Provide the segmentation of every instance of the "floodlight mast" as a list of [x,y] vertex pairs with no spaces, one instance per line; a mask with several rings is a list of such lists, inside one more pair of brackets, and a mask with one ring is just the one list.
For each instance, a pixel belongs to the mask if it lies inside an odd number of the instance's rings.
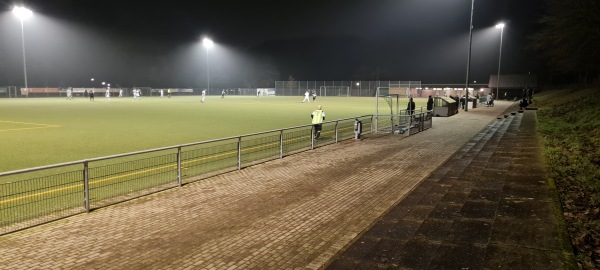
[[204,38],[203,39],[203,45],[206,49],[207,61],[207,91],[211,92],[210,91],[210,84],[209,59],[209,47],[210,49],[213,45],[213,41],[210,39],[206,37]]
[[12,11],[15,16],[20,20],[21,27],[22,45],[23,64],[24,72],[24,78],[25,88],[27,92],[29,91],[28,86],[27,72],[26,65],[25,41],[24,34],[24,25],[23,21],[29,18],[33,15],[32,11],[24,7],[15,6]]
[[499,83],[500,79],[501,61],[502,51],[503,37],[503,33],[505,25],[504,23],[500,23],[495,26],[495,28],[501,29],[500,42],[500,48],[498,66],[498,73],[496,85],[497,92],[496,94],[496,98],[500,97],[499,96]]
[[470,19],[469,38],[468,63],[467,61],[466,83],[466,87],[465,91],[466,95],[465,96],[464,111],[468,111],[468,107],[469,89],[469,79],[471,54],[472,42],[472,38],[473,20],[474,4],[474,0],[472,0],[471,7]]

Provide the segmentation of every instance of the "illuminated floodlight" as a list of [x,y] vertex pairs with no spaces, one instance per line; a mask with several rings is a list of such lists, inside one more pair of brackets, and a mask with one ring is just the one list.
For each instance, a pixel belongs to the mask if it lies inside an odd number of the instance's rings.
[[205,47],[207,48],[211,48],[213,45],[213,41],[210,39],[205,37],[202,42]]
[[21,20],[23,20],[29,18],[33,15],[33,12],[30,10],[24,7],[15,6],[12,11],[15,16],[16,16]]
[[505,26],[505,24],[504,23],[500,23],[496,25],[495,28],[504,28]]

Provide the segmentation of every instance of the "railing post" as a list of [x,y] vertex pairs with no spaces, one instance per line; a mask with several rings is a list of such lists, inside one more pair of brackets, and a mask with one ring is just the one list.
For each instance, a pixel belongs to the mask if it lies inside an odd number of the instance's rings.
[[410,136],[411,135],[412,125],[413,120],[411,115],[408,115],[408,136]]
[[284,158],[283,157],[283,128],[280,132],[280,159]]
[[336,138],[335,142],[338,143],[338,125],[339,121],[336,121],[335,130],[335,140]]
[[238,137],[238,170],[241,170],[241,140],[242,136]]
[[86,160],[84,163],[84,168],[83,172],[84,176],[84,206],[87,213],[91,212],[90,211],[90,203],[89,184],[89,170],[88,163]]
[[181,187],[182,185],[182,171],[181,154],[181,147],[180,145],[177,149],[177,176],[178,186]]
[[310,136],[311,140],[311,150],[314,149],[314,129],[315,129],[314,125],[312,126],[311,127],[311,132]]
[[374,126],[374,122],[375,116],[373,115],[371,115],[371,123],[370,128],[371,126],[371,132],[369,133],[373,134],[375,133],[374,128],[375,124]]

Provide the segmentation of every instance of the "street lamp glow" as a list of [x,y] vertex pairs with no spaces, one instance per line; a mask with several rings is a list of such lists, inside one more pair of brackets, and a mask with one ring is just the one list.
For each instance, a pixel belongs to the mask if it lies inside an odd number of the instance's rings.
[[505,24],[504,23],[500,23],[496,25],[495,28],[499,28],[500,29],[505,27]]
[[24,20],[31,17],[34,13],[32,11],[24,7],[21,7],[15,6],[12,11],[15,16],[20,20],[21,27],[22,45],[23,64],[25,88],[27,92],[28,90],[28,84],[27,75],[26,60],[25,45],[24,24]]
[[15,6],[12,11],[15,16],[21,20],[23,20],[29,18],[33,15],[33,12],[30,10],[24,7],[21,7]]

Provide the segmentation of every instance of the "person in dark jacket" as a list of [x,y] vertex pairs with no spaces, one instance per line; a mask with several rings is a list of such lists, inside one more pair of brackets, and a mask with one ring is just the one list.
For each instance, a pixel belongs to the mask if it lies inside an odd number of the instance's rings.
[[431,95],[429,95],[427,103],[427,111],[430,112],[432,111],[434,103],[433,99]]
[[408,105],[407,107],[407,111],[408,115],[413,115],[415,110],[415,102],[414,102],[412,97],[410,98],[409,99]]
[[528,101],[527,97],[523,97],[523,99],[521,100],[519,105],[521,110],[523,110],[529,105],[529,101]]

